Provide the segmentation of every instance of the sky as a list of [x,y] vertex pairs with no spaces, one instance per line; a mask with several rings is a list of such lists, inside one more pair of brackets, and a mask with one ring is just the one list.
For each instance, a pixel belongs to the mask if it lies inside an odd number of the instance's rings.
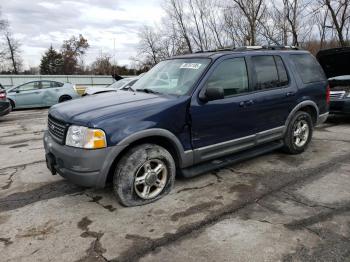
[[73,35],[77,35],[82,34],[88,41],[90,47],[84,59],[86,65],[91,63],[98,55],[108,53],[113,56],[115,53],[115,59],[119,65],[131,65],[130,57],[137,55],[136,47],[139,41],[138,36],[138,31],[142,26],[147,25],[153,26],[159,23],[164,15],[161,5],[162,0],[43,0],[0,0],[0,6],[3,18],[8,19],[14,36],[19,40],[22,46],[22,55],[25,68],[39,65],[41,57],[50,45],[58,50],[62,44],[63,40],[68,39]]

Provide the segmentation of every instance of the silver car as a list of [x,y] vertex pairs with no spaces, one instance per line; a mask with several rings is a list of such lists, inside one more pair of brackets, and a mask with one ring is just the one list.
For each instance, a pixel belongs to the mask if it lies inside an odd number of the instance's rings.
[[139,78],[140,77],[134,77],[132,78],[125,78],[113,83],[113,84],[110,85],[105,87],[90,87],[86,89],[84,94],[83,96],[87,95],[91,95],[103,93],[108,92],[116,92],[116,91],[121,89],[125,89],[132,86]]
[[11,104],[12,108],[25,108],[44,107],[48,107],[58,103],[73,99],[79,97],[74,85],[69,83],[63,83],[55,81],[41,80],[39,81],[34,81],[19,85],[20,86],[13,87],[7,90],[7,97]]

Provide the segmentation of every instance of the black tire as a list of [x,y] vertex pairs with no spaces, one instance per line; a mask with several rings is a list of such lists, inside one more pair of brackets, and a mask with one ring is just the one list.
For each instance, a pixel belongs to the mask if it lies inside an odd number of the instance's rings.
[[[288,126],[286,132],[284,139],[284,144],[283,151],[290,154],[299,154],[305,151],[305,150],[308,146],[312,138],[313,130],[313,124],[312,119],[309,113],[302,111],[298,111],[293,117]],[[306,124],[307,124],[308,128],[308,133],[307,138],[303,140],[303,143],[299,143],[296,141],[296,137],[294,134],[297,128],[299,123]],[[298,138],[301,140],[303,139]],[[303,136],[303,134],[300,135]]]
[[60,97],[58,102],[60,103],[71,100],[72,98],[72,97],[68,95],[64,95]]
[[10,99],[8,99],[10,103],[11,109],[10,109],[12,112],[15,107],[14,101]]
[[[161,198],[170,192],[174,185],[176,170],[176,168],[174,160],[170,153],[164,148],[154,144],[141,144],[143,145],[136,146],[130,149],[120,160],[115,169],[113,180],[113,190],[118,201],[125,206],[137,206],[147,204],[155,201]],[[140,196],[139,188],[136,184],[136,178],[140,173],[147,169],[143,166],[150,162],[148,161],[157,161],[164,164],[164,168],[162,172],[166,172],[166,175],[161,187],[154,185],[149,187],[155,190],[162,190],[157,195],[149,199],[145,199]],[[152,173],[159,179],[158,174]],[[146,182],[140,186],[146,186]]]

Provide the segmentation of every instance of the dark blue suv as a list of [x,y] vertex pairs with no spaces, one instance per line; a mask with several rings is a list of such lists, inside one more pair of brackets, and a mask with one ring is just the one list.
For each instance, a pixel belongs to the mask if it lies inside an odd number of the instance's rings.
[[104,187],[108,182],[112,182],[116,197],[125,206],[141,205],[157,200],[169,192],[173,186],[176,173],[189,177],[276,149],[281,148],[286,152],[296,154],[303,152],[310,142],[314,126],[325,121],[328,115],[329,91],[324,73],[315,58],[309,52],[284,48],[246,48],[198,53],[171,58],[158,64],[144,76],[129,90],[103,94],[57,105],[50,109],[48,119],[48,129],[44,137],[47,165],[53,174],[57,173],[77,184],[84,186]]

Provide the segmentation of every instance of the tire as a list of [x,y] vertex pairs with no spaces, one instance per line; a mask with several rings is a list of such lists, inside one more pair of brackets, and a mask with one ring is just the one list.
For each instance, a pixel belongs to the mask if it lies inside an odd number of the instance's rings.
[[8,99],[10,103],[11,109],[10,109],[12,112],[15,107],[15,105],[13,101],[14,100]]
[[72,97],[68,95],[64,95],[60,97],[58,102],[61,103],[72,99]]
[[303,111],[299,111],[294,115],[287,128],[286,133],[284,139],[284,144],[283,151],[290,154],[299,154],[305,151],[309,144],[312,138],[313,130],[313,124],[312,119],[309,113]]
[[[113,180],[113,190],[116,197],[121,204],[129,207],[143,205],[156,201],[169,193],[174,185],[176,170],[176,168],[174,160],[170,153],[164,148],[154,144],[143,144],[130,149],[120,160],[115,169]],[[160,169],[162,165],[164,168]]]

